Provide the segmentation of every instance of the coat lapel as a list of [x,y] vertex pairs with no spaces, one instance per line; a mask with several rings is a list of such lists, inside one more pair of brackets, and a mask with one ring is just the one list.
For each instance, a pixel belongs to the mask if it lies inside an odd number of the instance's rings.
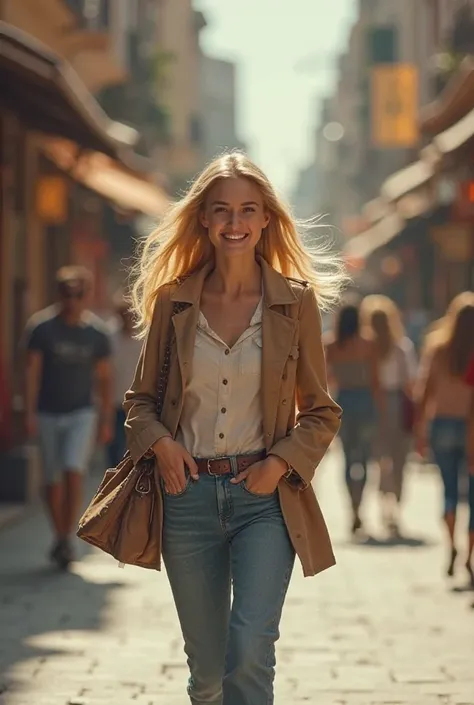
[[181,376],[183,393],[191,375],[196,332],[200,307],[200,301],[204,282],[212,267],[210,263],[180,282],[171,297],[172,302],[179,302],[191,304],[185,310],[173,315],[173,323],[175,331],[177,357]]
[[298,327],[298,320],[285,314],[289,305],[297,303],[298,300],[286,278],[277,272],[267,264],[265,260],[258,259],[262,269],[264,292],[264,305],[262,321],[263,350],[262,369],[262,401],[264,433],[268,450],[273,443],[280,396],[280,390],[283,372],[293,346]]

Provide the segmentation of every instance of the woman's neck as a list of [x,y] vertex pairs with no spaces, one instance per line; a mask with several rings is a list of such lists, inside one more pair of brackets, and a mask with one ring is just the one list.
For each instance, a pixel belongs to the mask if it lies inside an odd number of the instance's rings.
[[236,298],[243,294],[249,294],[261,291],[261,268],[253,257],[244,261],[237,257],[230,259],[221,259],[216,257],[216,266],[210,276],[208,281],[209,289],[232,298]]

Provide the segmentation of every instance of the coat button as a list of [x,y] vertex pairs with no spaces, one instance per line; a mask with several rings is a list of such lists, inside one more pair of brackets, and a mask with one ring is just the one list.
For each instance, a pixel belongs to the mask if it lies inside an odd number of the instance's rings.
[[282,401],[282,405],[286,405],[287,403],[287,399],[283,399]]
[[219,433],[219,438],[222,439],[224,438],[224,434],[223,433]]
[[177,401],[178,400],[174,399],[171,401],[171,405],[174,407],[178,406],[177,405]]

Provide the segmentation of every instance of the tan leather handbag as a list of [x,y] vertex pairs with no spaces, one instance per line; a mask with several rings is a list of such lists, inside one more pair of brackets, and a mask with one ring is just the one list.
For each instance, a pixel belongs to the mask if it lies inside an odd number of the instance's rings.
[[[151,569],[158,569],[160,564],[159,538],[161,529],[159,515],[156,508],[160,490],[155,458],[142,458],[135,466],[128,451],[116,468],[107,470],[95,495],[80,520],[77,532],[79,538],[113,556],[122,564],[129,564]],[[170,318],[163,365],[160,374],[157,395],[157,414],[159,419],[161,414],[168,381],[174,328]],[[181,311],[187,305],[178,302],[173,305],[173,315]]]

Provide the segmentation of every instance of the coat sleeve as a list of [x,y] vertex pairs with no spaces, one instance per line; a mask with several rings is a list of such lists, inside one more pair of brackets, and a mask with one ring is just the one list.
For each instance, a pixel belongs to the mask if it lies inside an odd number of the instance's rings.
[[131,388],[126,392],[123,407],[126,414],[125,428],[127,443],[132,459],[136,463],[147,453],[157,440],[170,434],[169,430],[161,423],[157,416],[157,392],[160,364],[163,359],[165,343],[162,333],[165,329],[165,322],[169,317],[168,305],[169,293],[164,289],[158,293],[157,299],[150,328],[142,348]]
[[299,329],[299,353],[296,380],[296,399],[298,411],[295,426],[286,437],[280,440],[270,449],[269,453],[281,457],[301,478],[303,487],[307,487],[311,482],[316,468],[321,461],[340,427],[341,409],[328,394],[325,358],[322,337],[321,317],[313,289],[309,287],[304,291],[301,306]]

